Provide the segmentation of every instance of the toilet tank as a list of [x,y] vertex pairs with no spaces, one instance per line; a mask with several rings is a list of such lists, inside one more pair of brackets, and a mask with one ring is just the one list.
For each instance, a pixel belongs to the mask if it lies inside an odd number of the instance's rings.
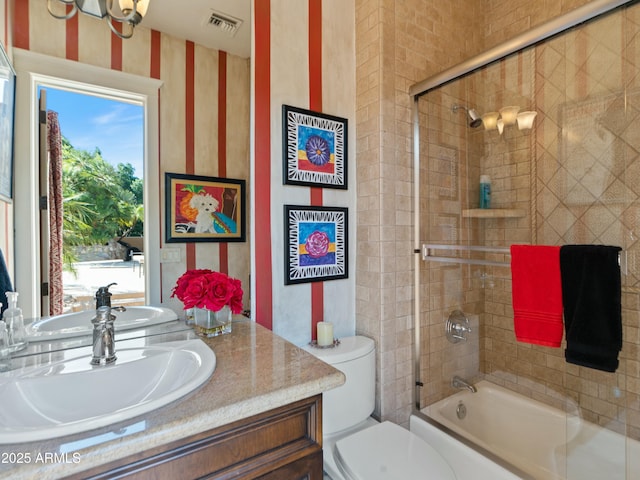
[[306,347],[307,351],[344,373],[346,378],[345,383],[341,386],[323,393],[323,436],[329,435],[356,425],[369,417],[375,408],[375,345],[372,339],[362,336],[354,336],[340,339],[340,344],[332,348],[324,348]]

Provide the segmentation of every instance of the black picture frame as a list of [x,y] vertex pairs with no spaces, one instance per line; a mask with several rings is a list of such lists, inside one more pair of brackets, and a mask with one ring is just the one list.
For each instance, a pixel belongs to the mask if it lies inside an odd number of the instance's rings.
[[348,167],[347,163],[348,151],[348,119],[286,105],[282,105],[283,131],[283,184],[327,188],[348,189]]
[[348,208],[342,207],[310,206],[284,205],[285,273],[285,285],[341,279],[348,279]]
[[211,242],[244,242],[246,238],[246,180],[173,173],[165,173],[165,204],[166,243]]

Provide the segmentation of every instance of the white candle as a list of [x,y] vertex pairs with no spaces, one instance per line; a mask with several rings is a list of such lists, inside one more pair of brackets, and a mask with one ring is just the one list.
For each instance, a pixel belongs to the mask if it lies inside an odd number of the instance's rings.
[[334,340],[333,333],[333,327],[332,323],[328,322],[317,322],[317,342],[318,346],[325,346],[332,345]]

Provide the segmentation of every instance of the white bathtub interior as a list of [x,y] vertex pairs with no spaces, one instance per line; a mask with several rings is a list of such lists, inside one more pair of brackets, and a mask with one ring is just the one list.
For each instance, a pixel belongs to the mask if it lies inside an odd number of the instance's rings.
[[455,439],[451,436],[415,415],[410,416],[410,430],[428,443],[451,465],[458,480],[519,480],[523,478],[502,467],[477,451]]
[[[640,442],[599,426],[580,418],[577,405],[569,404],[565,412],[483,380],[475,384],[477,392],[461,391],[422,409],[421,412],[438,423],[485,449],[536,479],[547,480],[575,479],[580,480],[628,480],[640,478]],[[411,428],[416,428],[414,419]]]

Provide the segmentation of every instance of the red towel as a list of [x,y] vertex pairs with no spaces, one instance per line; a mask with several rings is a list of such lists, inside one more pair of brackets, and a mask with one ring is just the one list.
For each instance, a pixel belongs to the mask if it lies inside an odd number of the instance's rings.
[[525,245],[511,245],[512,296],[514,315],[514,328],[517,341],[553,347],[560,347],[563,335],[563,309],[560,264],[560,246]]

